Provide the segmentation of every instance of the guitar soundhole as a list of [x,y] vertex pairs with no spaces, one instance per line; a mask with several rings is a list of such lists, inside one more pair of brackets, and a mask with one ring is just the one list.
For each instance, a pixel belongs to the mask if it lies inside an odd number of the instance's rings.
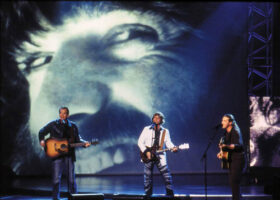
[[62,144],[61,146],[61,150],[67,149],[67,145],[66,144]]

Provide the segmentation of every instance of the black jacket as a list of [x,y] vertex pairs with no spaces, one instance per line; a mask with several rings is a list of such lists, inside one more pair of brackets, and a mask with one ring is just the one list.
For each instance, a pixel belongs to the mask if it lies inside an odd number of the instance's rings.
[[226,147],[223,148],[223,151],[228,151],[230,154],[231,160],[234,159],[239,159],[244,157],[244,149],[242,135],[240,130],[238,129],[240,128],[235,128],[233,127],[229,133],[225,132],[225,139],[224,143],[228,145],[233,144],[234,144],[235,148],[233,149],[229,149]]
[[[39,141],[44,140],[46,135],[49,134],[51,138],[65,138],[69,140],[69,142],[74,143],[81,142],[85,142],[80,136],[78,130],[78,129],[75,123],[67,119],[66,122],[67,123],[62,123],[60,119],[57,119],[50,122],[42,128],[40,129],[39,134]],[[73,156],[72,157],[74,161],[76,160],[74,147],[69,150],[69,156]]]

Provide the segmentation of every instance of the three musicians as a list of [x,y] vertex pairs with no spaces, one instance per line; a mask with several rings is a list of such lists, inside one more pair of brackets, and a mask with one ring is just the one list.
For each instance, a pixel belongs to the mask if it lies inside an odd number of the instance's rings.
[[[164,116],[161,112],[155,112],[152,117],[152,125],[146,126],[140,135],[138,141],[138,145],[142,155],[145,157],[144,161],[144,185],[145,195],[149,197],[153,192],[153,169],[155,165],[164,179],[166,191],[166,195],[170,196],[174,196],[174,192],[172,186],[172,177],[167,164],[166,153],[155,154],[155,151],[163,149],[166,147],[173,152],[177,152],[178,148],[172,142],[170,137],[169,130],[163,127],[164,121],[165,121]],[[221,151],[217,155],[218,159],[223,159],[223,152],[227,152],[228,154],[229,181],[232,189],[232,200],[239,200],[241,196],[240,193],[240,184],[242,172],[245,163],[244,150],[241,131],[233,115],[231,114],[225,114],[222,119],[221,124],[225,132],[224,142],[219,144]],[[69,110],[66,106],[59,108],[59,119],[50,122],[39,131],[39,139],[41,147],[45,147],[44,137],[50,133],[50,137],[59,138],[67,138],[72,143],[83,142],[85,147],[91,146],[89,142],[82,140],[79,134],[76,124],[68,119],[69,115]],[[71,193],[76,193],[77,189],[75,181],[74,165],[75,159],[75,149],[70,147],[69,152],[66,156],[59,157],[52,160],[53,200],[59,199],[59,193],[62,171],[66,167],[68,175],[68,187]]]

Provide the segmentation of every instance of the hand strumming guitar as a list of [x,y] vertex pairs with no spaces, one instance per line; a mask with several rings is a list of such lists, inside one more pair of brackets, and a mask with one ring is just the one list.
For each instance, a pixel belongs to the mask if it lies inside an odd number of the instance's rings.
[[217,155],[218,160],[219,159],[222,159],[222,153],[220,151]]
[[228,145],[226,144],[219,144],[219,148],[224,148],[225,147],[229,149],[234,149],[235,147],[235,145],[233,144]]
[[41,147],[45,147],[45,142],[46,141],[42,140],[40,142]]
[[146,153],[147,158],[150,160],[151,160],[151,153],[152,152],[148,151]]

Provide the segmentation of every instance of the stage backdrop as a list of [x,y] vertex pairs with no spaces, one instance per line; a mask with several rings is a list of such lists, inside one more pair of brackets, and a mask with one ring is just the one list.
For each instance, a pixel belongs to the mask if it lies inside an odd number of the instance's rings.
[[[4,76],[1,102],[3,102],[1,134],[3,164],[7,165],[18,174],[50,174],[50,162],[39,145],[38,134],[41,127],[58,117],[58,108],[63,105],[70,108],[70,119],[77,123],[81,137],[87,141],[97,137],[101,143],[95,147],[77,149],[76,174],[123,174],[143,172],[143,165],[140,161],[137,140],[144,127],[151,124],[151,115],[157,111],[163,112],[166,118],[164,126],[170,130],[171,138],[176,145],[187,142],[191,145],[189,150],[176,153],[167,153],[169,166],[172,172],[203,172],[203,163],[201,157],[211,137],[216,132],[213,128],[220,122],[224,113],[233,113],[242,130],[244,143],[248,143],[248,126],[247,69],[246,61],[247,51],[247,3],[208,3],[126,2],[70,2],[41,3],[27,2],[5,3],[1,9],[4,19],[1,25],[3,29],[1,51]],[[216,157],[219,139],[223,132],[218,129],[218,134],[208,151],[208,168],[210,172],[221,171],[219,162]]]

